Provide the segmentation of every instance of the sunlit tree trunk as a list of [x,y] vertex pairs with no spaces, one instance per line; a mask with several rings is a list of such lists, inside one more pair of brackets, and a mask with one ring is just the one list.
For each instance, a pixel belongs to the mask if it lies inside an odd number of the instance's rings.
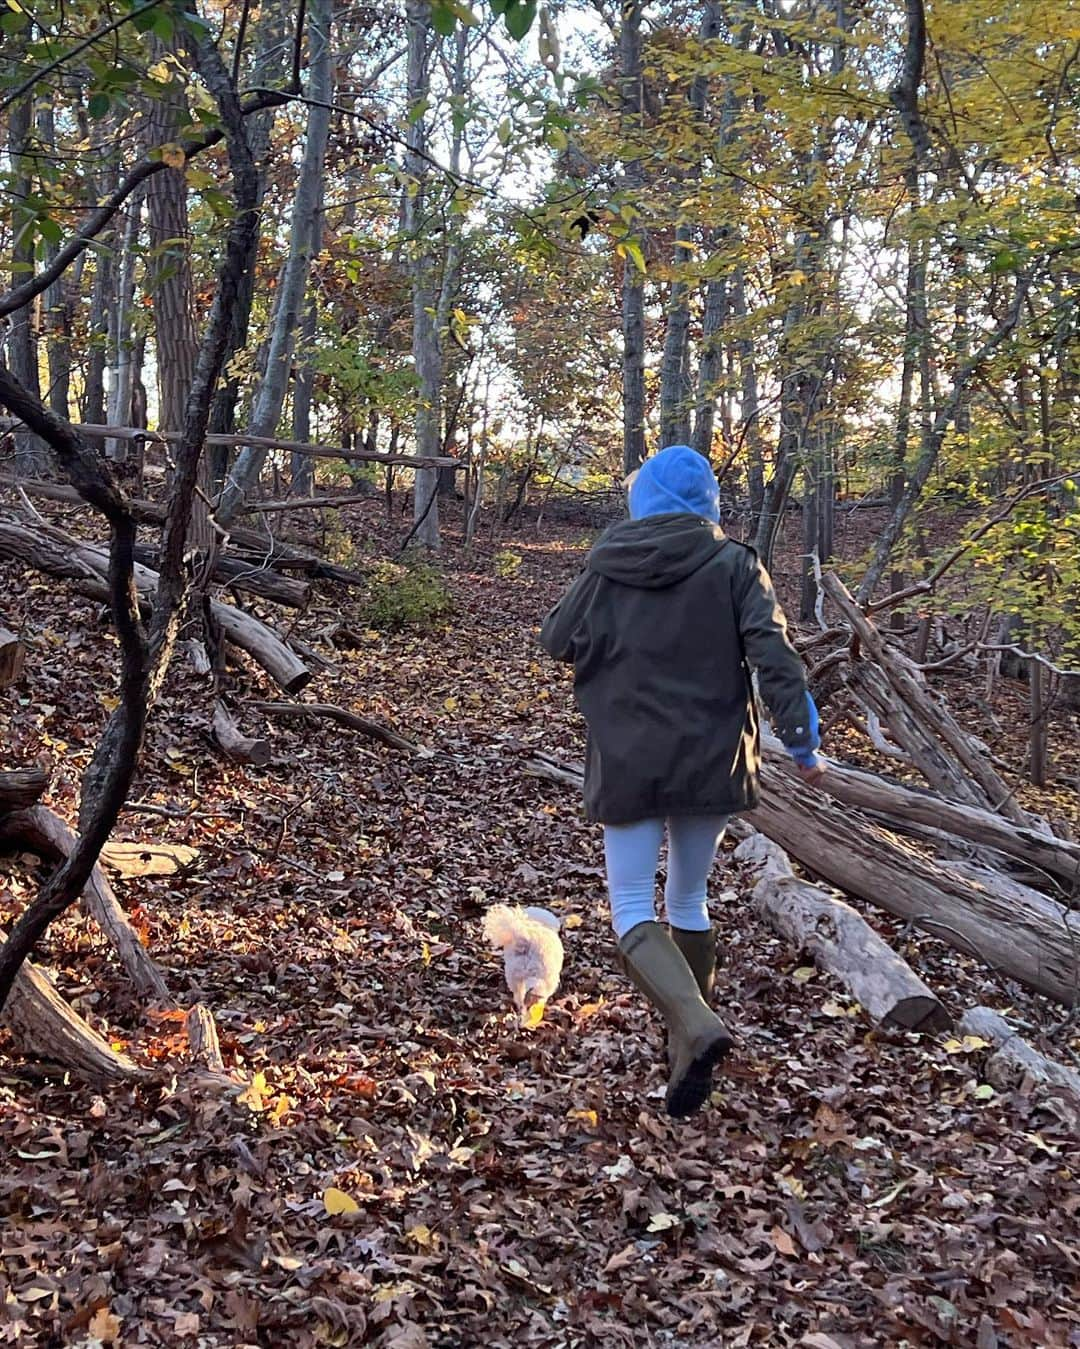
[[[626,474],[633,472],[646,457],[644,365],[645,347],[644,278],[631,258],[627,255],[623,261],[622,305],[623,373],[623,469]],[[636,141],[641,136],[642,94],[642,46],[641,23],[643,6],[640,0],[627,0],[623,6],[619,50],[623,135]],[[629,152],[624,168],[625,187],[632,193],[641,187],[643,174],[636,144]]]
[[[289,383],[293,354],[315,242],[314,226],[322,206],[324,164],[330,124],[332,93],[332,66],[330,44],[331,0],[311,0],[308,9],[309,79],[307,95],[310,101],[306,139],[291,216],[289,255],[278,287],[264,374],[253,407],[249,429],[253,436],[272,437],[278,428]],[[229,524],[257,483],[267,452],[250,446],[241,452],[229,475],[215,514],[222,524]]]
[[[412,319],[412,351],[417,384],[415,423],[415,446],[417,455],[426,459],[439,455],[441,434],[441,391],[442,369],[437,316],[438,295],[435,258],[431,237],[435,224],[429,209],[430,174],[426,157],[427,113],[418,110],[427,99],[430,86],[430,7],[425,0],[407,0],[408,29],[407,98],[410,115],[406,168],[410,179],[405,201],[405,230],[409,239]],[[438,492],[438,471],[431,468],[415,469],[413,541],[419,546],[433,552],[440,547]]]

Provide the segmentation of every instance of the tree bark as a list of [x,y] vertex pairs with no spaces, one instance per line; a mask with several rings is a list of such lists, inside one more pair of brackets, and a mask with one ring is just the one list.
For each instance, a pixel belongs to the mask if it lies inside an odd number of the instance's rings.
[[270,744],[264,739],[249,737],[242,733],[235,719],[223,703],[217,702],[213,713],[212,726],[214,739],[225,755],[234,762],[257,767],[264,767],[269,763],[271,756]]
[[[322,201],[325,154],[329,133],[332,95],[331,26],[331,0],[310,0],[307,13],[309,54],[308,127],[291,219],[289,253],[277,294],[265,369],[253,407],[249,431],[255,437],[272,437],[278,428],[288,388],[296,337],[315,240],[313,229]],[[239,512],[247,495],[256,487],[266,456],[266,449],[249,445],[241,452],[229,474],[215,512],[219,525],[228,526]]]
[[1021,1037],[1001,1014],[986,1006],[975,1006],[964,1013],[959,1025],[960,1034],[985,1039],[996,1048],[986,1064],[985,1073],[987,1081],[1002,1090],[1022,1089],[1030,1084],[1044,1094],[1066,1096],[1074,1107],[1080,1105],[1080,1073],[1054,1061],[1037,1050]]
[[[11,244],[11,278],[13,288],[25,281],[27,272],[34,272],[34,213],[24,202],[33,195],[33,179],[29,155],[33,120],[32,94],[16,99],[10,108],[8,124],[8,156],[13,175],[10,218]],[[27,304],[10,314],[6,340],[8,366],[14,378],[36,398],[40,392],[33,305]],[[49,463],[46,444],[29,429],[21,429],[15,432],[15,473],[21,476],[34,476],[44,471]],[[28,22],[25,33],[30,34]]]
[[23,671],[25,662],[25,646],[17,635],[0,626],[0,691],[19,681]]
[[[644,277],[628,253],[623,259],[622,304],[623,444],[623,473],[628,475],[636,470],[646,457],[644,364],[645,348]],[[623,6],[619,46],[619,63],[623,136],[627,143],[624,176],[626,187],[631,194],[640,189],[644,181],[640,158],[642,133],[643,82],[642,59],[642,0],[627,0]],[[640,249],[644,257],[644,242]]]
[[798,951],[807,953],[820,968],[839,979],[862,1007],[881,1025],[932,1033],[947,1029],[952,1019],[930,989],[851,906],[820,888],[797,878],[784,851],[761,834],[755,834],[736,848],[735,859],[751,866],[761,876],[751,893],[758,911]]

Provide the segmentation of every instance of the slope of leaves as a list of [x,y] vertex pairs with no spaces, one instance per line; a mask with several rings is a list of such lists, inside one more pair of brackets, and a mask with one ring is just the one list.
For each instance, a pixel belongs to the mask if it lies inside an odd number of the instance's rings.
[[[612,964],[598,839],[570,794],[521,773],[529,748],[581,753],[568,682],[535,647],[537,619],[580,562],[582,538],[563,531],[511,542],[523,565],[501,578],[486,557],[449,566],[456,613],[438,632],[383,635],[367,627],[359,602],[324,596],[300,621],[296,632],[334,666],[317,677],[318,697],[386,721],[438,752],[413,760],[330,725],[243,719],[274,745],[267,770],[229,766],[208,745],[206,691],[181,667],[154,716],[135,799],[174,813],[124,815],[126,837],[192,845],[196,860],[171,876],[116,881],[180,1002],[203,998],[216,1010],[226,1059],[250,1084],[240,1100],[206,1091],[185,1074],[182,1027],[136,1004],[112,955],[81,917],[64,920],[43,955],[64,994],[161,1076],[149,1087],[107,1094],[49,1078],[15,1056],[0,1060],[0,1343],[164,1345],[607,1346],[801,1345],[830,1349],[892,1344],[1080,1345],[1080,1234],[1074,1118],[984,1084],[985,1045],[879,1033],[831,981],[807,968],[755,917],[738,874],[718,870],[714,890],[725,959],[722,999],[741,1044],[709,1111],[681,1126],[662,1115],[663,1043],[656,1023]],[[6,566],[3,577],[30,648],[25,685],[3,694],[8,758],[54,764],[53,805],[70,815],[77,772],[106,714],[111,643],[96,610]],[[492,901],[547,904],[564,918],[567,960],[562,989],[535,1032],[516,1028],[497,959],[481,945],[480,916]],[[977,1000],[1012,1009],[1037,1040],[1061,1014],[934,941],[874,918],[957,1012]],[[34,885],[25,858],[0,860],[6,921]],[[374,508],[351,513],[358,538],[381,535]],[[233,692],[273,697],[249,669],[236,672]]]

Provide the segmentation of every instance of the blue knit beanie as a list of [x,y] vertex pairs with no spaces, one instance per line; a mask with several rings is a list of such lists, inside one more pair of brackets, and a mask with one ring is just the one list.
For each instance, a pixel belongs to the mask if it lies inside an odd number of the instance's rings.
[[687,445],[668,446],[645,461],[631,483],[629,494],[630,515],[635,520],[656,515],[672,513],[687,513],[705,518],[715,523],[719,523],[719,485],[710,465],[704,457]]

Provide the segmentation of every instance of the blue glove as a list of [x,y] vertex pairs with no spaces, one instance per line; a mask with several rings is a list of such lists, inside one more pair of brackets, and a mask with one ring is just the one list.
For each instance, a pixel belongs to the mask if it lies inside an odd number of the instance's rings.
[[807,743],[798,747],[787,746],[787,752],[796,764],[805,768],[813,768],[818,762],[817,751],[820,747],[820,717],[812,695],[807,690],[806,697],[808,716],[808,727],[809,739]]

